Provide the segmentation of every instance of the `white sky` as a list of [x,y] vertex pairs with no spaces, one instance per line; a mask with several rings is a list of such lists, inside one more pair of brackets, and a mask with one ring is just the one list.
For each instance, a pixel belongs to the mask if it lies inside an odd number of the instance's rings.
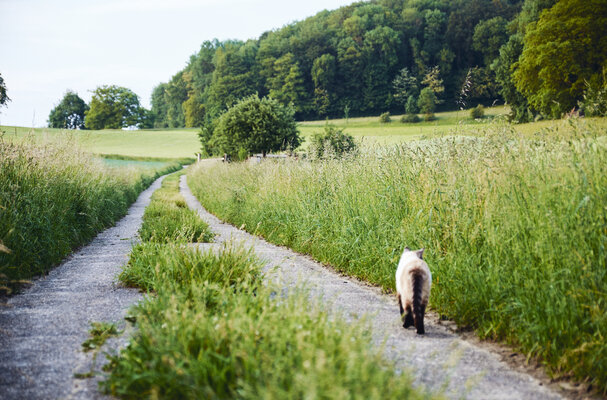
[[67,89],[74,90],[88,103],[95,88],[103,84],[124,86],[138,94],[143,106],[149,109],[151,91],[158,83],[167,81],[187,64],[190,55],[197,53],[203,41],[214,39],[243,39],[258,38],[262,33],[311,16],[324,9],[335,9],[354,0],[64,0],[0,0],[0,72],[5,81],[10,102],[0,109],[0,125],[46,127],[50,111],[62,98]]

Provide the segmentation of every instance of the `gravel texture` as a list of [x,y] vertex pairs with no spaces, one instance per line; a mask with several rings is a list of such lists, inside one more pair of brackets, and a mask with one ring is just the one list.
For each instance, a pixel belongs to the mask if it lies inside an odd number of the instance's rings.
[[[138,290],[122,287],[117,281],[116,276],[128,259],[132,244],[136,240],[145,207],[149,204],[151,195],[161,184],[162,176],[139,196],[138,200],[130,207],[128,214],[113,227],[102,232],[88,245],[77,251],[46,276],[35,280],[32,285],[19,294],[9,298],[7,304],[0,308],[0,399],[31,399],[102,398],[97,389],[97,382],[101,379],[100,366],[106,361],[102,351],[113,351],[127,342],[129,329],[124,320],[127,310],[142,298]],[[126,334],[119,338],[110,339],[94,361],[94,352],[83,353],[82,344],[89,336],[90,322],[115,322],[121,330],[126,329]],[[75,378],[74,374],[85,374],[95,370],[94,378],[82,379]]]
[[[431,313],[426,317],[426,335],[417,335],[414,329],[405,330],[401,323],[396,298],[382,293],[380,289],[334,272],[308,257],[269,243],[221,221],[204,209],[192,194],[187,185],[186,176],[181,176],[180,187],[182,194],[191,208],[197,210],[202,219],[206,221],[217,235],[215,241],[219,243],[230,241],[237,245],[251,247],[266,264],[265,269],[267,276],[280,282],[285,288],[302,283],[310,289],[312,296],[321,298],[332,312],[340,312],[348,318],[366,317],[372,328],[375,345],[384,347],[386,356],[396,362],[397,368],[413,374],[416,386],[434,392],[443,392],[449,399],[510,399],[514,400],[559,399],[563,397],[532,376],[515,370],[501,360],[499,355],[464,340],[445,326]],[[213,247],[207,244],[203,248]]]

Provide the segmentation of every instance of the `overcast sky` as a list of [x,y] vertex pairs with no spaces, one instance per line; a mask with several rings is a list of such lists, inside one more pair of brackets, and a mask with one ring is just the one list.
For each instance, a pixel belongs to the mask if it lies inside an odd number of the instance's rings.
[[258,38],[262,33],[311,16],[324,9],[336,9],[354,0],[96,0],[0,0],[0,73],[4,79],[10,99],[7,107],[0,108],[0,125],[33,126],[46,126],[50,111],[61,99],[67,89],[75,90],[86,102],[90,101],[92,90],[103,84],[125,86],[139,95],[142,105],[149,109],[151,91],[158,83],[167,81],[186,64],[190,56],[198,51],[203,41],[217,38],[221,40]]

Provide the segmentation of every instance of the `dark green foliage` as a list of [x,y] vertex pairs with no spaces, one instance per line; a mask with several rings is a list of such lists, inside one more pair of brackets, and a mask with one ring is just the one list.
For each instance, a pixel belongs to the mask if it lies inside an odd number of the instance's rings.
[[60,103],[51,110],[49,117],[49,127],[53,128],[72,129],[85,129],[85,113],[89,108],[87,104],[79,97],[77,93],[71,91],[67,91]]
[[484,60],[484,65],[489,66],[499,55],[499,50],[508,40],[509,36],[506,28],[507,22],[503,17],[499,16],[485,21],[482,21],[475,27],[472,46],[477,51],[483,54]]
[[[124,127],[139,126],[145,119],[150,117],[140,105],[138,96],[129,89],[113,85],[105,85],[97,88],[93,93],[89,109],[85,112],[85,126],[89,129],[119,129]],[[147,121],[145,125],[151,125]]]
[[384,123],[390,123],[391,121],[390,113],[389,112],[385,112],[381,114],[379,118],[379,122]]
[[416,123],[421,121],[421,120],[417,114],[412,113],[408,113],[404,115],[403,115],[400,120],[401,123]]
[[333,125],[327,123],[324,128],[324,133],[317,133],[312,136],[309,151],[312,152],[313,156],[320,159],[327,158],[338,158],[343,156],[343,155],[355,153],[358,149],[356,142],[352,136],[344,132],[344,129],[340,129]]
[[[443,101],[449,108],[454,106],[462,76],[471,67],[487,68],[486,63],[495,56],[504,34],[504,22],[513,19],[520,5],[521,0],[503,1],[478,0],[436,1],[389,1],[360,2],[332,11],[323,11],[312,17],[263,34],[259,39],[246,41],[205,42],[198,53],[191,57],[187,66],[175,75],[169,84],[175,88],[174,94],[152,97],[153,110],[158,121],[169,126],[199,126],[204,113],[214,119],[241,98],[257,93],[262,97],[269,94],[286,105],[292,102],[298,119],[311,119],[343,116],[344,107],[348,105],[351,116],[378,114],[384,111],[401,112],[410,96],[418,97],[421,84],[428,70],[435,66],[445,84],[443,89],[435,92],[438,102]],[[483,46],[481,52],[475,51],[471,44],[478,24],[477,43]],[[479,102],[496,100],[491,94],[483,92]],[[155,112],[164,113],[160,118]],[[193,116],[186,120],[188,112]]]
[[2,77],[0,73],[0,108],[6,105],[10,99],[7,94],[7,91],[6,84],[3,77]]
[[280,104],[277,100],[266,97],[260,99],[256,94],[243,99],[223,113],[215,122],[211,123],[212,131],[210,135],[211,127],[205,127],[201,136],[202,143],[204,148],[220,154],[224,153],[236,157],[240,149],[245,149],[249,154],[258,153],[265,154],[269,152],[296,148],[300,145],[301,141],[294,118],[294,111],[291,107]]
[[484,117],[484,108],[481,104],[478,105],[470,110],[470,117],[473,119],[480,119]]

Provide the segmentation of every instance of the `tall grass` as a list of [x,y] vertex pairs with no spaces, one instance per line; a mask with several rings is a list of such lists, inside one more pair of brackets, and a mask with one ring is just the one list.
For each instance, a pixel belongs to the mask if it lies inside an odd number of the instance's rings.
[[207,224],[200,219],[195,211],[189,209],[185,201],[179,192],[179,177],[182,173],[176,173],[165,178],[162,183],[162,187],[153,194],[150,205],[146,208],[140,233],[141,239],[145,241],[163,242],[163,243],[179,241],[184,243],[193,242],[208,242],[214,237]]
[[259,264],[244,250],[225,248],[217,254],[190,249],[178,245],[146,242],[136,247],[125,272],[130,276],[137,276],[140,286],[156,292],[133,310],[137,323],[137,334],[128,347],[111,359],[109,379],[102,383],[103,388],[113,395],[125,398],[234,399],[336,398],[369,399],[397,398],[418,399],[423,395],[412,390],[410,378],[395,373],[393,367],[381,358],[380,353],[370,346],[370,333],[361,322],[350,326],[340,318],[330,318],[320,305],[310,304],[305,292],[294,288],[288,296],[277,297],[278,289],[262,284]]
[[[412,390],[410,378],[396,374],[392,366],[381,358],[379,351],[371,349],[369,332],[362,322],[349,326],[339,317],[329,318],[319,305],[309,303],[307,294],[301,289],[291,288],[287,296],[280,288],[262,282],[261,265],[250,251],[226,245],[217,252],[204,252],[188,247],[180,235],[164,235],[164,224],[145,224],[160,217],[173,215],[169,207],[159,207],[144,214],[143,242],[135,247],[120,278],[125,283],[152,293],[131,312],[137,323],[137,333],[128,346],[110,360],[108,379],[101,384],[106,392],[124,398],[214,399],[331,398],[373,399],[390,398],[419,399],[423,395]],[[149,207],[174,205],[178,200],[178,173],[165,179],[162,189],[156,192]],[[166,240],[155,240],[159,235]]]
[[161,169],[128,169],[104,168],[100,161],[76,148],[72,143],[37,145],[29,143],[10,143],[0,138],[0,243],[4,246],[0,252],[0,292],[10,292],[22,281],[45,272],[58,263],[75,248],[89,241],[96,233],[112,224],[126,213],[128,206],[136,199],[138,194],[162,173],[177,169],[181,166],[175,163],[166,165]]
[[604,138],[597,138],[601,131],[573,121],[567,126],[556,126],[524,140],[505,126],[495,126],[474,138],[450,137],[385,148],[376,148],[357,158],[319,162],[296,162],[202,166],[191,171],[188,182],[205,207],[222,218],[281,245],[287,245],[332,265],[337,269],[393,291],[393,274],[403,246],[424,247],[434,278],[431,306],[434,310],[455,320],[460,327],[475,328],[480,337],[504,340],[541,359],[555,376],[571,375],[607,392],[607,182],[607,151]]

